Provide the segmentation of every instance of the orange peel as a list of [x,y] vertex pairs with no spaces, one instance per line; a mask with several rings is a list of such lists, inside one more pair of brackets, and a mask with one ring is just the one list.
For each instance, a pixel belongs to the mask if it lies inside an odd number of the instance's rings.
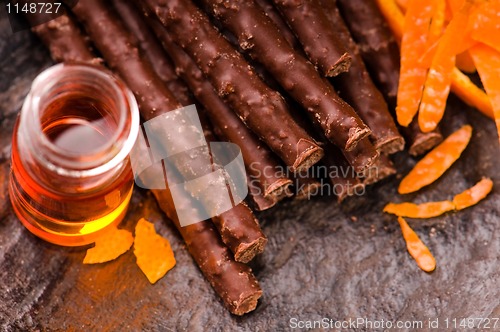
[[469,124],[464,126],[450,135],[440,144],[423,157],[400,183],[398,190],[399,194],[406,194],[414,192],[436,181],[460,156],[467,146],[472,136],[472,128]]
[[143,218],[138,221],[135,230],[134,255],[136,256],[137,264],[141,270],[146,276],[151,284],[155,283],[167,273],[171,269],[175,266],[176,262],[173,251],[172,250],[169,241],[156,233],[154,225]]
[[[467,104],[475,108],[485,115],[493,119],[493,112],[491,103],[488,96],[465,75],[456,66],[452,72],[451,91]],[[399,43],[401,41],[404,28],[404,17],[400,9],[394,0],[377,0],[377,3],[382,13],[389,25]],[[456,8],[458,11],[466,0],[448,0],[448,4],[447,8]]]
[[500,138],[500,60],[500,52],[491,47],[484,44],[478,44],[470,49],[470,53],[473,59],[482,82],[493,107],[493,113],[498,132],[499,140]]
[[397,101],[396,112],[398,124],[407,127],[411,122],[418,110],[427,74],[427,65],[421,61],[422,54],[425,54],[429,47],[429,26],[433,17],[434,5],[433,0],[410,0],[404,21],[404,26],[401,45],[401,63],[398,94],[397,95]]
[[393,214],[397,216],[423,219],[436,217],[441,215],[447,212],[455,209],[455,205],[450,201],[438,201],[436,202],[431,202],[419,204],[412,203],[408,202],[400,203],[390,203],[385,206],[383,211],[387,213]]
[[[425,82],[420,105],[418,112],[418,120],[420,128],[423,132],[429,132],[436,129],[444,114],[448,96],[450,91],[452,78],[452,73],[455,66],[456,54],[460,53],[460,49],[464,41],[463,31],[467,28],[469,13],[473,5],[467,2],[464,6],[454,17],[440,38],[436,36],[430,36],[427,38],[432,38],[439,39]],[[436,11],[444,14],[444,7]],[[445,3],[440,0],[435,3]],[[444,16],[439,20],[444,22]],[[439,29],[438,25],[435,29]]]
[[84,264],[96,264],[111,261],[117,258],[129,250],[134,241],[132,234],[128,231],[120,229],[113,228],[95,240],[95,246],[87,250],[86,256],[83,261]]
[[435,270],[436,266],[436,261],[434,257],[426,245],[425,245],[414,231],[402,217],[398,217],[398,221],[404,238],[406,242],[407,249],[409,253],[414,259],[419,267],[426,272],[431,272]]
[[477,184],[461,193],[456,195],[453,199],[453,203],[456,210],[462,210],[476,204],[483,199],[492,191],[493,187],[493,182],[490,178],[485,178],[480,180]]

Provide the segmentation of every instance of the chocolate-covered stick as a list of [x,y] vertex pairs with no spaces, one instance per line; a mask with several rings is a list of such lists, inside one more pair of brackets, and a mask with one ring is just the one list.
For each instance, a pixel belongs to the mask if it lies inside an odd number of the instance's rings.
[[355,171],[357,173],[362,173],[366,170],[373,166],[375,162],[379,159],[380,154],[374,147],[369,138],[365,138],[359,142],[357,146],[351,151],[343,151],[343,155],[348,162]]
[[305,200],[309,199],[313,196],[318,194],[322,185],[321,182],[316,179],[311,177],[307,174],[297,174],[294,178],[294,190],[295,194],[294,198],[298,200]]
[[[176,197],[175,207],[169,190],[152,190],[161,208],[174,223],[181,234],[191,255],[206,278],[223,301],[224,305],[235,315],[242,315],[255,309],[258,299],[262,296],[262,291],[251,269],[243,263],[237,262],[233,259],[230,251],[223,243],[213,224],[209,221],[202,221],[197,223],[182,227],[179,222],[176,212],[176,208],[190,208],[190,198]],[[198,212],[195,208],[191,212],[193,216]]]
[[287,92],[308,111],[310,118],[322,128],[327,138],[342,150],[352,150],[358,142],[369,134],[369,130],[350,106],[337,96],[335,91],[305,58],[288,44],[278,29],[259,6],[253,1],[235,1],[230,7],[216,0],[200,0],[204,5],[233,35],[238,37],[240,47],[249,53],[252,58],[264,65],[267,69]]
[[305,52],[309,58],[321,71],[326,76],[332,77],[349,70],[351,58],[347,48],[342,42],[331,28],[323,9],[318,1],[314,0],[298,0],[294,1],[286,0],[272,0],[283,16],[301,43]]
[[397,171],[389,157],[386,155],[381,155],[377,161],[371,168],[366,171],[362,180],[365,185],[373,184],[382,180],[397,173]]
[[[176,211],[188,211],[193,218],[198,215],[198,220],[202,219],[199,209],[193,208],[190,197],[186,193],[177,195],[174,203],[168,185],[166,190],[152,190],[155,197],[160,207],[173,222],[183,238],[189,252],[205,277],[210,283],[225,305],[231,313],[240,316],[255,309],[258,300],[262,295],[262,291],[257,280],[248,266],[235,260],[229,249],[222,241],[221,236],[228,235],[227,232],[218,232],[215,226],[219,224],[220,228],[227,226],[232,226],[236,223],[240,226],[240,230],[247,231],[241,228],[241,214],[253,218],[250,222],[256,223],[252,213],[245,204],[239,204],[236,210],[227,211],[225,216],[217,219],[213,217],[212,222],[206,220],[186,226],[181,226]],[[261,232],[264,241],[251,242],[241,241],[239,250],[234,251],[241,252],[254,253],[262,250],[266,241]],[[255,247],[251,248],[241,247],[241,243]],[[240,240],[246,239],[246,235],[239,235]],[[250,257],[242,256],[243,260]],[[237,249],[238,243],[233,243]]]
[[124,25],[136,39],[142,55],[151,63],[153,69],[158,76],[167,86],[174,96],[181,104],[186,106],[193,103],[185,97],[190,95],[187,88],[179,79],[170,60],[163,49],[146,22],[144,17],[141,12],[133,3],[128,0],[111,0],[112,4],[121,18]]
[[221,99],[216,93],[211,83],[207,81],[194,61],[178,46],[174,42],[161,24],[152,18],[150,22],[157,36],[159,36],[175,65],[179,74],[184,80],[209,115],[216,134],[219,138],[235,143],[240,147],[247,171],[251,178],[257,179],[264,196],[268,198],[273,195],[275,199],[281,199],[291,184],[290,180],[275,171],[279,163],[267,146],[255,136]]
[[351,37],[350,33],[335,5],[335,0],[318,0],[320,1],[331,24],[333,30],[342,42],[346,45],[352,58],[350,70],[333,79],[334,84],[339,91],[341,96],[351,105],[370,128],[372,132],[371,137],[376,148],[381,152],[389,154],[395,153],[404,149],[404,139],[399,133],[393,118],[389,112],[388,107],[384,98],[371,79],[367,71],[359,52],[359,49]]
[[[44,23],[32,27],[32,31],[39,37],[49,50],[54,61],[59,62],[79,62],[98,63],[101,61],[92,54],[89,44],[82,34],[79,28],[71,18],[66,13]],[[46,14],[33,14],[31,13],[24,16],[33,26],[37,23],[41,15],[48,15]],[[19,1],[20,4],[26,4],[28,1]]]
[[260,187],[257,180],[247,176],[247,180],[248,186],[249,191],[246,200],[253,209],[257,211],[263,211],[271,208],[275,206],[278,202],[276,198],[272,196],[264,197],[263,192]]
[[292,47],[298,51],[303,51],[299,41],[297,39],[283,18],[274,6],[269,0],[254,0],[261,8],[269,18],[276,26],[280,32],[286,40]]
[[267,241],[266,237],[262,232],[259,224],[253,213],[245,203],[241,202],[240,204],[218,216],[211,218],[216,227],[225,245],[233,252],[235,260],[239,262],[246,263],[250,262],[255,256],[263,252]]
[[154,0],[146,0],[142,1],[146,5],[150,12],[155,14],[166,28],[170,30],[173,40],[185,50],[211,82],[219,95],[229,103],[232,108],[252,131],[258,135],[292,170],[297,171],[308,168],[319,160],[323,156],[323,151],[305,131],[297,125],[287,112],[287,106],[282,96],[269,88],[258,78],[245,60],[219,33],[213,26],[206,15],[202,12],[189,0],[172,0],[168,1]]
[[418,119],[414,118],[408,127],[401,127],[401,130],[409,143],[408,149],[410,154],[414,156],[418,156],[423,154],[433,148],[443,140],[443,137],[441,133],[438,128],[430,132],[425,133],[421,131],[418,123]]
[[[374,0],[337,0],[339,8],[354,39],[359,46],[361,54],[371,76],[386,98],[391,110],[395,108],[399,79],[400,57],[399,51],[399,47],[394,37],[378,7]],[[422,133],[418,125],[418,120],[414,120],[407,128],[399,128],[408,142],[409,150],[410,154],[417,155],[424,153],[439,143],[442,139],[441,133],[437,130],[427,133]],[[334,2],[334,0],[322,0],[326,2],[329,1]]]
[[396,99],[398,87],[399,75],[399,48],[395,39],[390,31],[384,18],[381,14],[376,2],[372,0],[322,0],[326,2],[337,2],[337,5],[354,39],[359,47],[361,55],[370,73],[377,84],[381,91],[391,99]]
[[[229,210],[211,218],[216,227],[224,243],[233,253],[236,261],[246,263],[252,260],[258,254],[262,253],[268,240],[263,233],[257,220],[250,208],[243,202]],[[203,127],[205,137],[208,142],[216,142],[217,140],[214,134],[210,123],[205,113],[199,111],[200,120]]]
[[77,19],[83,23],[94,44],[104,57],[110,68],[118,73],[135,95],[142,115],[145,120],[151,119],[164,112],[173,110],[182,106],[158,77],[148,62],[141,59],[135,40],[107,5],[100,0],[87,0],[78,2],[72,9]]

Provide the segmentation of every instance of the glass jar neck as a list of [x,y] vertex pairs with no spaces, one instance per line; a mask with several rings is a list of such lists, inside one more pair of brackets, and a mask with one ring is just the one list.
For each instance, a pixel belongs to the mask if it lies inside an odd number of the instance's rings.
[[132,94],[124,84],[103,69],[88,65],[74,65],[60,64],[46,70],[35,79],[21,111],[17,135],[17,146],[20,159],[32,176],[44,178],[54,176],[65,178],[71,183],[79,179],[104,178],[111,176],[117,169],[121,169],[136,140],[139,127],[139,116],[136,102]]

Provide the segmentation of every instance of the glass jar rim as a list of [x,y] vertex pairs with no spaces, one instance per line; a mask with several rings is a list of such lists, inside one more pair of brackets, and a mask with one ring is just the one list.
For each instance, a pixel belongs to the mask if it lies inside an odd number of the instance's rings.
[[[128,156],[134,145],[139,131],[139,113],[137,103],[133,94],[123,82],[103,67],[89,64],[67,64],[61,63],[47,69],[38,75],[33,82],[20,116],[21,128],[25,125],[33,131],[33,135],[39,140],[40,147],[47,150],[50,154],[50,158],[39,151],[33,151],[33,155],[49,169],[62,176],[73,177],[84,177],[100,175],[116,167]],[[50,140],[42,130],[41,115],[41,102],[43,97],[48,95],[50,89],[60,83],[64,77],[73,76],[77,77],[78,73],[90,75],[109,87],[115,95],[119,116],[116,130],[111,137],[107,138],[106,143],[86,156],[95,156],[97,158],[84,167],[82,161],[77,159],[82,153],[74,153],[58,146]]]

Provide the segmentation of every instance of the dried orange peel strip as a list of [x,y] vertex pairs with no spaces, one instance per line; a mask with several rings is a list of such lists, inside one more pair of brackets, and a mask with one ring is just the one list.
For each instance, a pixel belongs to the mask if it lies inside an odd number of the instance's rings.
[[470,28],[471,32],[471,37],[475,40],[486,44],[500,52],[500,40],[498,33],[500,30],[500,21],[499,17],[500,9],[500,1],[484,1],[474,13],[471,19],[471,24]]
[[[452,73],[451,91],[467,104],[474,107],[487,116],[493,119],[493,112],[490,100],[486,93],[479,88],[465,75],[457,68],[455,67]],[[377,1],[382,13],[386,19],[397,40],[401,41],[404,24],[404,17],[395,0],[377,0]],[[465,0],[458,0],[463,2],[460,5],[461,7]]]
[[467,146],[472,136],[472,128],[469,124],[464,126],[450,135],[440,144],[423,157],[400,183],[398,190],[399,194],[406,194],[414,192],[432,183],[440,177],[460,156]]
[[431,202],[420,204],[416,204],[408,202],[400,203],[390,203],[385,206],[383,212],[390,213],[398,216],[411,218],[424,219],[431,218],[439,216],[447,212],[455,209],[453,202],[449,201],[439,201],[437,202]]
[[113,228],[97,239],[94,247],[88,249],[85,257],[83,261],[84,264],[93,264],[102,263],[114,260],[124,253],[128,251],[132,245],[134,241],[132,234],[125,230]]
[[445,108],[451,85],[452,75],[456,57],[464,41],[463,32],[467,28],[469,15],[472,5],[469,1],[464,6],[454,17],[448,26],[440,39],[428,73],[425,83],[420,106],[418,120],[420,128],[423,132],[429,132],[436,129],[444,114]]
[[493,187],[493,181],[488,178],[484,178],[475,185],[461,193],[456,195],[453,199],[453,203],[456,210],[462,210],[476,204],[487,196],[491,191]]
[[427,67],[419,60],[429,47],[428,41],[429,27],[433,14],[434,5],[432,0],[410,0],[405,17],[403,33],[401,45],[401,64],[399,84],[396,112],[398,124],[407,127],[411,122],[418,110],[427,73]]
[[493,108],[489,97],[477,86],[471,81],[469,77],[462,73],[458,68],[454,68],[452,74],[452,78],[451,91],[456,94],[459,98],[467,104],[476,108],[482,113],[492,119],[494,118],[493,113]]
[[[389,26],[397,40],[400,43],[403,35],[404,17],[400,9],[394,0],[376,0],[380,10],[385,18]],[[408,1],[405,1],[407,6]]]
[[482,82],[493,106],[493,113],[498,132],[499,138],[500,140],[500,52],[484,44],[478,44],[470,49],[470,53],[473,59]]
[[422,270],[426,272],[430,272],[434,271],[436,267],[436,263],[435,259],[430,251],[426,245],[422,242],[418,236],[408,224],[402,217],[398,217],[398,221],[404,238],[406,242],[408,253],[413,257],[417,264]]
[[416,204],[408,202],[400,203],[390,203],[385,206],[383,211],[392,214],[403,217],[422,219],[437,217],[449,211],[455,210],[459,211],[474,205],[486,197],[491,191],[493,187],[493,181],[488,178],[484,178],[472,187],[454,196],[453,201],[446,200],[446,201],[429,202],[420,204]]
[[138,266],[146,276],[152,285],[155,283],[161,278],[171,269],[175,266],[176,262],[172,249],[168,240],[157,234],[153,224],[142,218],[138,222],[135,229],[134,254],[136,257]]
[[429,29],[429,43],[432,43],[440,38],[443,32],[445,25],[446,1],[447,0],[435,0],[434,3],[433,15]]

